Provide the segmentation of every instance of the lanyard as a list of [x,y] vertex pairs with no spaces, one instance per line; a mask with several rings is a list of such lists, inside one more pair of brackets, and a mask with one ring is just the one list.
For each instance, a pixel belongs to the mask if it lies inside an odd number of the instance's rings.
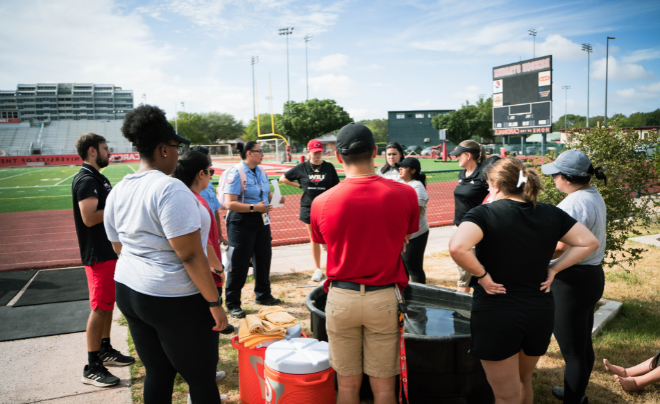
[[404,318],[407,318],[407,309],[400,293],[398,285],[395,285],[395,292],[398,302],[398,316],[400,335],[400,380],[399,399],[399,403],[403,403],[402,399],[402,395],[405,395],[406,403],[409,403],[408,394],[408,381],[407,364],[404,337]]
[[260,182],[260,180],[255,171],[256,171],[256,166],[254,171],[251,169],[249,169],[249,172],[253,175],[260,190],[260,195],[259,197],[262,202],[263,200],[263,188]]

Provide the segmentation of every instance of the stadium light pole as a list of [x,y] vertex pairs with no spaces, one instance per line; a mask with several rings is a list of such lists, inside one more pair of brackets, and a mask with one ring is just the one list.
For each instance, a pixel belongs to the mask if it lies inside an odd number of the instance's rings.
[[182,112],[186,113],[185,112],[185,108],[184,104],[185,106],[184,102],[181,102],[181,104]]
[[142,96],[143,101],[143,105],[146,105],[147,103],[147,97],[146,93],[143,93]]
[[586,52],[587,52],[588,58],[588,74],[587,95],[587,112],[586,125],[588,129],[589,127],[589,95],[590,89],[589,91],[590,81],[590,53],[593,52],[591,44],[582,44],[582,50]]
[[283,35],[286,37],[287,41],[287,91],[288,95],[287,100],[289,103],[290,99],[290,94],[289,73],[289,54],[288,39],[288,35],[292,35],[294,27],[287,27],[285,28],[279,29],[279,35]]
[[175,101],[175,132],[178,133],[178,115],[177,108],[177,104]]
[[565,130],[566,132],[567,124],[567,90],[570,89],[570,86],[562,86],[562,90],[563,88],[565,91],[566,96],[565,99],[565,114],[564,118],[565,122]]
[[606,86],[605,97],[605,106],[604,123],[606,127],[607,125],[607,111],[608,89],[608,73],[609,51],[609,41],[610,39],[614,40],[616,38],[612,37],[607,37],[607,41],[606,60],[606,77],[605,82]]
[[254,69],[254,65],[259,62],[259,57],[257,56],[252,56],[251,60],[252,70],[252,75],[253,95],[253,118],[256,118],[255,89]]
[[533,36],[533,58],[535,58],[535,38],[537,35],[537,30],[535,29],[529,29],[527,34]]
[[313,36],[311,35],[306,35],[304,38],[306,54],[306,74],[307,100],[309,100],[309,93],[308,74],[308,58],[307,43],[311,40]]

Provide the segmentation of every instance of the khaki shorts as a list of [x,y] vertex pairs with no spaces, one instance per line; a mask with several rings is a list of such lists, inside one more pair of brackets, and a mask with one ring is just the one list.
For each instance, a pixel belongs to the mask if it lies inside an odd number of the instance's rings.
[[326,308],[327,328],[329,340],[330,364],[340,376],[351,376],[363,373],[373,377],[382,378],[392,377],[399,374],[399,342],[400,336],[397,315],[397,301],[393,287],[371,292],[354,291],[332,287],[329,291]]

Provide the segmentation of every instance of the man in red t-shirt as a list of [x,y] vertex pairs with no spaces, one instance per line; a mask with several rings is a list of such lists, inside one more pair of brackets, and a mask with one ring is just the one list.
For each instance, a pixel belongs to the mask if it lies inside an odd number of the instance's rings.
[[419,230],[419,207],[416,193],[412,187],[377,176],[374,170],[374,160],[378,151],[370,130],[362,124],[352,123],[343,127],[337,135],[337,157],[346,172],[346,180],[317,197],[312,204],[311,215],[312,240],[316,243],[327,245],[327,279],[324,286],[328,294],[326,313],[331,365],[338,374],[338,403],[358,404],[363,372],[369,376],[376,404],[392,404],[396,403],[394,379],[399,373],[399,335],[395,286],[406,287],[408,281],[401,256],[401,252],[411,235]]

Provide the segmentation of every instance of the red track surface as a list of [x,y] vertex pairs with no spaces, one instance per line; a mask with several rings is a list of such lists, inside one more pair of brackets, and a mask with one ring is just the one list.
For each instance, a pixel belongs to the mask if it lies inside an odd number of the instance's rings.
[[[12,213],[0,213],[1,232],[0,241],[0,271],[7,271],[74,266],[82,265],[76,236],[72,210],[53,210],[47,211]],[[303,243],[309,242],[307,230],[303,223],[298,220],[300,199],[301,195],[287,195],[285,206],[273,210],[271,214],[273,246]],[[433,183],[428,185],[430,200],[427,212],[428,223],[433,227],[452,224],[454,212],[453,189],[456,183],[455,182]]]

